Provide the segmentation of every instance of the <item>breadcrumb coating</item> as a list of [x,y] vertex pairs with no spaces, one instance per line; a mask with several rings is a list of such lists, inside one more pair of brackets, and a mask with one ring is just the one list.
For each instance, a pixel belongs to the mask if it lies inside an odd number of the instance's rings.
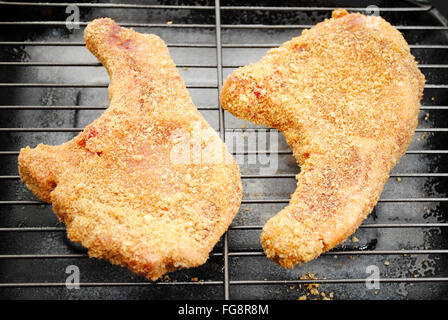
[[109,88],[110,106],[101,117],[89,125],[73,140],[58,146],[39,145],[34,149],[27,147],[21,150],[19,157],[19,170],[21,178],[39,198],[52,204],[54,212],[67,227],[68,237],[88,248],[89,256],[108,260],[155,281],[168,271],[202,265],[221,236],[227,229],[238,210],[241,202],[242,190],[239,168],[216,132],[206,122],[194,105],[164,42],[157,35],[137,33],[131,29],[121,28],[111,18],[93,20],[85,29],[85,40],[88,48],[108,70],[111,80]]
[[333,12],[333,18],[320,23],[278,48],[271,49],[259,62],[238,69],[226,79],[221,95],[222,106],[237,117],[275,128],[284,134],[301,168],[301,172],[297,176],[297,187],[288,206],[267,222],[263,229],[261,242],[267,256],[287,268],[313,259],[334,247],[351,235],[371,211],[378,200],[391,170],[405,152],[414,135],[418,120],[418,115],[425,79],[419,70],[407,44],[400,32],[380,17],[368,16],[339,9]]

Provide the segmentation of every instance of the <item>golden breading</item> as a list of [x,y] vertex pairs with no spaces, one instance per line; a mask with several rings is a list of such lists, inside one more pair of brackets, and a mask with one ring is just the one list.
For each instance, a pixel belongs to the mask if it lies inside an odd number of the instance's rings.
[[73,241],[80,241],[92,257],[107,259],[113,263],[127,267],[134,272],[154,280],[167,272],[182,268],[198,266],[205,263],[211,250],[231,223],[241,204],[242,190],[239,168],[214,129],[210,127],[195,107],[163,41],[155,35],[137,33],[131,29],[121,28],[112,19],[98,19],[90,22],[85,31],[85,38],[88,49],[105,65],[112,80],[109,88],[110,106],[101,117],[89,125],[73,140],[58,146],[39,145],[33,149],[27,147],[21,150],[19,157],[19,170],[21,178],[38,197],[52,204],[57,217],[66,224],[68,237]]
[[281,46],[271,50],[259,62],[236,70],[225,82],[221,95],[222,106],[238,117],[277,129],[284,134],[301,168],[296,189],[288,206],[268,221],[263,230],[261,240],[265,252],[268,257],[285,267],[308,261],[337,245],[353,233],[362,221],[371,211],[378,200],[391,169],[405,152],[414,135],[425,79],[419,70],[407,44],[400,32],[380,17],[367,16],[357,13],[349,14],[344,10],[334,10],[332,19],[328,19]]

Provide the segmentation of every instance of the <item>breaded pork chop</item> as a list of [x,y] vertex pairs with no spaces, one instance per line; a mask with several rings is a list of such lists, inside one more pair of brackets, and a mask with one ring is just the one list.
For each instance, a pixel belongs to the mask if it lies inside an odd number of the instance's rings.
[[296,189],[287,207],[267,222],[262,233],[261,242],[267,256],[285,267],[308,261],[337,245],[353,233],[377,202],[391,170],[405,152],[414,135],[425,79],[419,70],[407,44],[400,32],[380,17],[366,16],[357,13],[349,14],[344,10],[335,10],[332,18],[320,23],[278,48],[272,49],[257,63],[238,69],[226,79],[221,95],[222,106],[236,116],[260,124],[276,128],[284,134],[301,168]]
[[169,55],[167,47],[159,37],[151,34],[139,34],[131,29],[121,28],[112,19],[99,19],[89,23],[85,31],[85,40],[88,48],[108,70],[111,80],[109,88],[110,106],[101,117],[89,125],[73,140],[58,146],[39,145],[33,149],[27,147],[21,150],[19,157],[19,176],[39,198],[52,204],[57,217],[66,224],[68,237],[73,241],[82,242],[91,257],[107,259],[112,263],[127,267],[134,272],[154,280],[167,272],[182,268],[198,266],[205,263],[211,250],[228,227],[240,207],[242,192],[239,168],[214,129],[210,127],[195,107],[181,77]]

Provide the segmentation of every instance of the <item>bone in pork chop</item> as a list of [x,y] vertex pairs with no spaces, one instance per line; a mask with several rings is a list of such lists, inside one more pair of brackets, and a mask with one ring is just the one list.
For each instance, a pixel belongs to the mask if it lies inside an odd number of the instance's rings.
[[210,252],[221,236],[227,229],[240,206],[242,191],[239,168],[214,129],[210,127],[195,107],[163,41],[155,35],[137,33],[131,29],[121,28],[112,19],[100,19],[90,22],[85,31],[86,46],[108,70],[111,80],[109,88],[110,106],[101,117],[89,125],[73,140],[58,146],[39,145],[33,149],[27,147],[21,150],[19,157],[19,176],[39,198],[52,204],[57,217],[66,224],[68,237],[73,241],[82,242],[91,257],[107,259],[112,263],[127,267],[134,272],[154,280],[167,272],[182,268],[198,266],[206,262]]
[[391,170],[405,152],[413,137],[418,121],[418,115],[425,79],[419,70],[407,44],[400,32],[380,17],[365,16],[358,13],[350,14],[341,9],[333,12],[333,18],[320,23],[278,48],[272,49],[260,61],[237,70],[226,79],[221,95],[222,106],[237,117],[275,128],[283,133],[301,168],[301,172],[297,177],[297,187],[288,206],[268,221],[263,230],[261,240],[266,255],[286,268],[315,258],[323,252],[333,248],[353,233],[371,211],[378,200]]

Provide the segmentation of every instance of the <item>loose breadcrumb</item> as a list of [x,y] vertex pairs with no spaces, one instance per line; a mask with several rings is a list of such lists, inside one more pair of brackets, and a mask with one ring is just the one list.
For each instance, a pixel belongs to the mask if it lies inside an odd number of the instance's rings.
[[318,295],[319,293],[317,289],[313,288],[310,290],[310,293],[313,295]]
[[[320,294],[318,288],[320,287],[320,283],[310,283],[304,284],[305,285],[299,284],[297,290],[295,291],[304,291],[305,295],[299,296],[298,300],[306,300],[309,296],[311,300],[315,300],[319,299],[324,300],[330,300],[334,298],[334,294],[332,291],[328,296],[328,298],[326,293],[322,291],[321,290]],[[312,274],[312,273],[308,271],[305,275],[300,276],[299,280],[318,280],[318,279],[315,274]],[[290,288],[291,290],[295,287],[291,286]],[[322,279],[326,279],[325,277]],[[291,291],[287,291],[288,293]]]

